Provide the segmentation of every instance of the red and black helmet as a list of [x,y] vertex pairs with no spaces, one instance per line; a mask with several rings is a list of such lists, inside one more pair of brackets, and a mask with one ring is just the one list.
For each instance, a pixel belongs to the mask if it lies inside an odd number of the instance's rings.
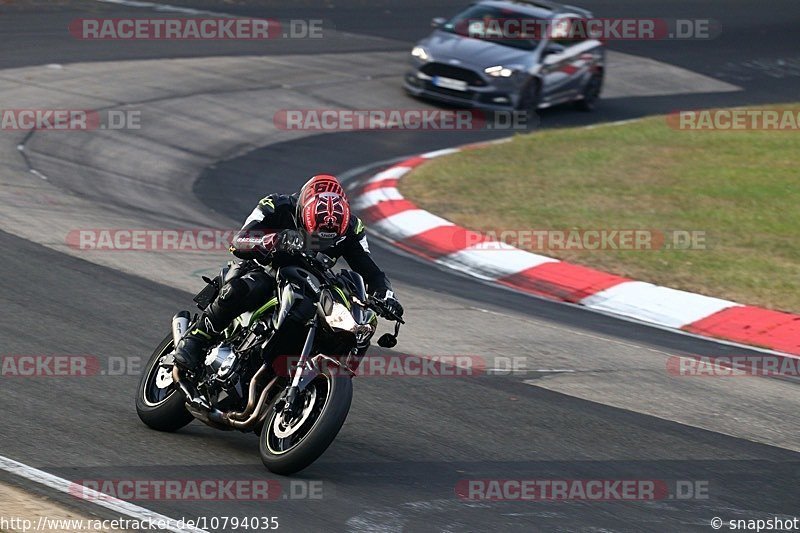
[[343,188],[335,176],[322,174],[313,177],[301,188],[297,207],[298,213],[298,224],[311,236],[323,239],[334,239],[344,236],[347,230],[350,217],[350,207]]

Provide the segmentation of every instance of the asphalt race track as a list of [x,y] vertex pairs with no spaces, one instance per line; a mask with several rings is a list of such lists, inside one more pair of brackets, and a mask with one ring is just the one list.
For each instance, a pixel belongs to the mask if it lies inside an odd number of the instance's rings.
[[[534,370],[525,373],[443,378],[365,378],[356,380],[353,407],[341,434],[321,459],[293,479],[321,484],[322,498],[303,498],[288,479],[278,479],[288,497],[273,501],[141,501],[135,503],[174,518],[204,516],[276,516],[286,531],[708,531],[710,518],[756,518],[797,515],[800,472],[796,383],[771,379],[693,382],[665,377],[665,358],[673,354],[743,354],[747,350],[676,334],[499,289],[424,264],[372,240],[373,255],[394,280],[410,319],[397,350],[423,354],[464,353],[528,357]],[[68,479],[273,479],[261,465],[254,435],[215,431],[196,422],[176,434],[153,433],[138,421],[132,399],[138,375],[33,379],[1,377],[0,454]],[[164,285],[164,272],[118,268],[54,249],[48,236],[22,238],[9,217],[0,217],[1,354],[91,354],[103,360],[147,356],[164,335],[175,309],[191,307],[191,292]],[[74,41],[63,29],[79,16],[144,16],[141,8],[92,1],[46,2],[19,0],[0,7],[0,33],[13,44],[0,58],[0,70],[49,64],[264,55],[281,56],[401,52],[425,33],[430,17],[449,13],[463,2],[342,0],[321,11],[310,2],[225,2],[174,0],[168,3],[249,16],[326,19],[337,31],[329,41],[279,41],[267,44],[91,43]],[[767,12],[744,0],[658,2],[587,0],[581,4],[604,16],[705,17],[719,20],[725,30],[714,42],[620,43],[611,49],[675,66],[739,87],[736,91],[611,97],[592,116],[558,108],[542,113],[542,127],[585,125],[689,108],[795,101],[800,97],[800,37],[795,33],[800,7],[792,0],[774,1]],[[195,181],[153,196],[154,212],[181,212],[180,221],[203,226],[198,205],[220,222],[243,220],[265,192],[294,190],[304,177],[321,170],[344,174],[352,182],[381,167],[374,164],[411,154],[506,135],[498,132],[358,132],[287,137],[233,151],[222,161],[209,161]],[[473,502],[460,500],[455,489],[461,479],[620,479],[665,480],[671,490],[680,479],[708,485],[708,498],[612,502]],[[50,159],[33,157],[34,166],[47,164],[49,182],[71,196],[102,204],[94,185],[109,195],[112,212],[165,224],[151,212],[126,201],[127,185],[111,176],[93,183],[97,168],[73,163],[62,174]],[[92,504],[49,493],[74,507],[91,510]],[[47,206],[35,206],[30,216],[50,220]],[[0,479],[27,487],[28,482],[3,475]],[[399,90],[388,89],[385,97],[397,102]],[[363,87],[347,87],[355,99]]]
[[[289,530],[389,531],[401,524],[409,531],[480,531],[491,527],[511,531],[605,528],[616,531],[707,528],[702,518],[724,507],[740,513],[767,508],[779,514],[795,511],[796,481],[800,468],[796,453],[576,399],[501,377],[468,378],[365,379],[356,386],[357,399],[344,430],[324,457],[296,479],[323,481],[324,499],[272,502],[144,502],[147,507],[172,517],[225,515],[248,516],[276,515]],[[3,453],[68,479],[257,479],[263,476],[255,437],[214,431],[195,424],[175,435],[154,434],[138,422],[130,400],[135,377],[97,377],[93,379],[65,378],[37,381],[18,378],[4,386],[6,427],[13,422],[15,431],[2,433]],[[11,304],[1,329],[8,353],[29,353],[57,346],[58,353],[78,353],[102,339],[104,353],[111,357],[145,352],[156,342],[157,318],[169,315],[177,302],[186,303],[188,295],[56,253],[2,233],[2,249],[16,251],[4,262],[9,289],[5,297]],[[524,476],[545,479],[700,479],[708,481],[713,499],[705,501],[522,504],[508,503],[462,505],[455,497],[455,486],[460,479],[485,478],[515,479]],[[47,303],[34,318],[25,309],[30,298]],[[30,260],[59,265],[58,269],[31,269]],[[750,488],[757,484],[765,488],[755,495]],[[141,336],[124,334],[129,331],[149,332]]]

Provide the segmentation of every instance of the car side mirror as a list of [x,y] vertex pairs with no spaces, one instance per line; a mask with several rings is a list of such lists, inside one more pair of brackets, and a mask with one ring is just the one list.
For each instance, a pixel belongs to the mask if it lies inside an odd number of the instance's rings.
[[562,46],[554,44],[548,44],[542,52],[542,59],[545,64],[551,64],[558,61],[557,55],[561,53],[564,49]]
[[446,18],[442,17],[436,17],[431,20],[431,27],[434,28],[439,28],[443,26],[446,22]]

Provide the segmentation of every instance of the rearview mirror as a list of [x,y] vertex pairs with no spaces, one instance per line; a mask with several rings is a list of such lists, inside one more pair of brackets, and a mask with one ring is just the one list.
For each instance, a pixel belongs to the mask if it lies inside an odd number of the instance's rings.
[[378,345],[383,348],[392,348],[397,345],[397,340],[396,336],[386,333],[380,337],[378,341]]
[[431,27],[435,28],[439,28],[445,24],[447,20],[443,17],[436,17],[432,19],[431,23]]

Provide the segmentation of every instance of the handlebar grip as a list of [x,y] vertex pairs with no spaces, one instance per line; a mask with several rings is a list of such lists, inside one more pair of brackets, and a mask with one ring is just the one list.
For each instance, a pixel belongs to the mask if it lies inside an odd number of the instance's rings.
[[385,307],[381,301],[376,299],[372,299],[371,303],[380,316],[388,320],[395,321],[405,325],[403,318],[392,313]]

